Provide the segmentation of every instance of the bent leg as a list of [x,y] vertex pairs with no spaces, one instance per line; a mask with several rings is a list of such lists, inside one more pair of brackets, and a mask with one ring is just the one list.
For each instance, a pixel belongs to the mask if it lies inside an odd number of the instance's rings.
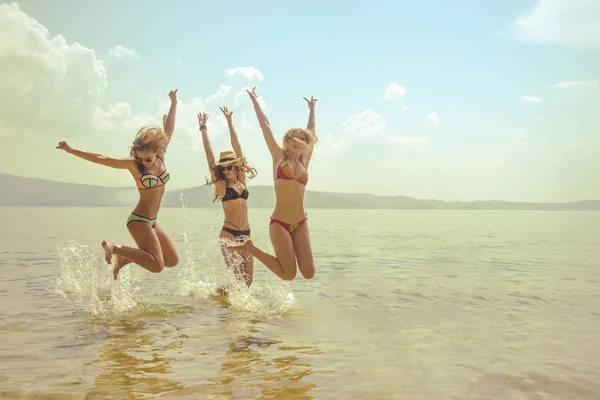
[[[236,261],[232,253],[227,247],[227,243],[221,239],[225,239],[230,241],[234,241],[234,237],[230,232],[220,231],[219,240],[220,238],[220,246],[223,258],[226,265],[227,269],[233,270],[235,277],[239,280],[238,272],[238,268],[236,268]],[[229,292],[227,286],[228,285],[220,285],[217,289],[217,294],[223,296],[227,296]]]
[[309,230],[307,221],[291,234],[295,250],[298,264],[298,268],[305,279],[310,279],[314,277],[315,273],[315,266],[313,256]]
[[158,224],[154,224],[154,230],[158,238],[163,255],[164,265],[166,267],[173,267],[177,265],[179,261],[178,253],[174,245],[169,237],[163,229]]
[[132,262],[132,261],[120,255],[116,255],[116,259],[113,270],[114,279],[116,280],[119,272],[124,266]]
[[[233,257],[232,250],[228,249],[226,242],[222,241],[221,244],[221,249],[224,260],[228,268],[233,270],[237,279],[244,282],[249,287],[253,281],[253,262],[254,258],[249,254],[245,252],[238,252],[242,259],[241,262]],[[225,231],[220,231],[220,239],[227,239],[231,241],[237,241],[233,234]],[[238,242],[245,237],[244,236],[236,238]]]
[[[129,223],[128,228],[131,235],[134,239],[139,248],[137,249],[131,247],[116,245],[106,240],[102,242],[102,247],[104,248],[106,260],[109,264],[113,254],[129,260],[134,263],[139,265],[149,271],[156,273],[161,272],[164,266],[163,256],[158,237],[150,225],[144,222],[136,222]],[[114,275],[116,279],[119,270],[116,270]]]
[[246,286],[249,287],[253,284],[253,277],[254,257],[247,253],[241,253],[243,260],[241,266],[241,274],[246,282]]
[[254,245],[252,239],[248,239],[244,243],[228,246],[229,249],[248,253],[260,261],[275,274],[283,280],[292,280],[295,278],[297,271],[295,251],[291,237],[288,231],[279,224],[271,224],[269,227],[271,242],[275,251],[275,257],[262,251]]

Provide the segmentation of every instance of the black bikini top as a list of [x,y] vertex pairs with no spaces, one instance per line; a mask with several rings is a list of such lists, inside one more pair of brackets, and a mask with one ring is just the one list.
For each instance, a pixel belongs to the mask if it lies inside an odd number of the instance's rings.
[[246,187],[245,187],[241,193],[242,194],[238,193],[238,191],[231,187],[229,187],[229,183],[227,183],[227,185],[225,193],[222,199],[220,200],[223,202],[231,200],[235,200],[241,198],[245,200],[247,200],[249,196],[249,192]]

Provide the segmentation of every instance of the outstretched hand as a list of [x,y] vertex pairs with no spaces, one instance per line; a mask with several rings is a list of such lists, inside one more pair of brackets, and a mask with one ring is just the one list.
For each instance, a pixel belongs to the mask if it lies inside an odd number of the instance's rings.
[[73,150],[71,146],[69,145],[64,141],[61,141],[57,144],[59,145],[55,148],[60,149],[65,151],[68,153],[69,153]]
[[177,89],[173,90],[175,91],[171,90],[168,95],[172,102],[178,101],[177,100]]
[[311,95],[310,101],[308,98],[304,97],[304,100],[307,101],[309,109],[313,109],[318,99],[317,99],[312,96]]
[[220,109],[223,113],[227,120],[231,120],[233,111],[229,111],[227,107],[219,107]]
[[202,126],[206,126],[206,123],[208,118],[208,114],[204,113],[198,113],[198,117],[199,125]]
[[246,90],[249,95],[252,99],[256,99],[257,97],[256,90],[255,92],[256,87],[253,87],[251,91],[247,89]]

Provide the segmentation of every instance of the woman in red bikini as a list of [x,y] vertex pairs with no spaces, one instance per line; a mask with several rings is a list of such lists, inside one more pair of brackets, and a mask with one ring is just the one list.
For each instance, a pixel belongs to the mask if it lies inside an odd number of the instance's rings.
[[305,190],[308,179],[308,167],[317,138],[315,131],[315,122],[314,107],[317,100],[312,97],[306,100],[309,108],[309,116],[307,128],[292,128],[285,133],[282,147],[275,140],[268,120],[258,103],[255,88],[251,91],[247,91],[253,103],[256,114],[266,142],[273,160],[274,172],[274,186],[276,197],[276,205],[271,217],[269,229],[271,242],[275,252],[275,256],[270,255],[257,248],[250,238],[241,244],[229,245],[229,249],[246,252],[255,257],[264,264],[274,273],[283,280],[294,280],[298,268],[305,279],[311,279],[315,273],[315,268],[306,214],[304,210],[303,202]]
[[[224,214],[224,223],[219,235],[221,239],[225,238],[236,242],[240,242],[249,237],[251,232],[248,217],[248,210],[247,201],[249,194],[245,180],[254,178],[257,174],[255,169],[248,166],[243,156],[242,149],[232,122],[232,112],[226,107],[221,108],[228,124],[231,144],[234,151],[224,151],[220,153],[219,161],[215,163],[215,159],[208,136],[206,124],[208,117],[207,113],[198,113],[198,120],[211,177],[209,184],[215,184],[215,201],[220,198]],[[246,253],[241,252],[242,261],[240,266],[233,258],[225,244],[222,244],[221,248],[226,265],[234,271],[235,275],[249,287],[253,280],[253,267],[254,261],[253,257]],[[219,287],[217,291],[219,295],[227,295],[227,290],[223,287]]]
[[116,260],[113,271],[115,281],[122,267],[132,262],[139,265],[149,271],[155,273],[161,272],[164,267],[175,267],[179,261],[177,252],[171,240],[156,221],[162,197],[165,191],[165,186],[169,179],[170,175],[164,164],[164,156],[174,130],[177,102],[177,90],[168,92],[171,103],[168,115],[163,115],[163,128],[151,126],[142,127],[138,132],[134,140],[130,153],[130,157],[124,158],[114,158],[95,153],[87,152],[73,148],[63,141],[59,142],[57,148],[88,161],[114,168],[128,170],[134,178],[139,192],[140,198],[137,205],[127,219],[127,228],[139,248],[123,246],[105,240],[101,243],[105,254],[105,259],[108,264],[112,264],[112,256],[115,255]]

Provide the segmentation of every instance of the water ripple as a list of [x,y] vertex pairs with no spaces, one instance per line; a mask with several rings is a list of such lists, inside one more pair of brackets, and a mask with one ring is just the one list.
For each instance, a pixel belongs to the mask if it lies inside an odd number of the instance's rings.
[[[600,389],[599,312],[593,307],[599,301],[596,230],[600,222],[600,213],[490,213],[311,210],[311,231],[317,274],[314,280],[279,281],[256,260],[253,289],[234,289],[229,302],[212,296],[215,285],[229,280],[216,239],[222,218],[217,210],[165,210],[160,219],[180,253],[180,266],[152,275],[135,266],[125,269],[118,283],[112,280],[110,268],[103,262],[98,240],[109,233],[117,242],[132,243],[125,229],[115,230],[130,210],[102,208],[91,214],[79,209],[0,211],[9,228],[0,232],[0,241],[10,244],[10,251],[1,251],[0,311],[0,398],[81,399],[167,398],[178,399],[219,398],[364,398],[548,400],[596,399]],[[272,254],[264,224],[269,211],[256,209],[250,216],[256,243]],[[66,223],[51,223],[52,231],[37,225],[35,231],[20,229],[19,224],[40,219],[42,212]]]

